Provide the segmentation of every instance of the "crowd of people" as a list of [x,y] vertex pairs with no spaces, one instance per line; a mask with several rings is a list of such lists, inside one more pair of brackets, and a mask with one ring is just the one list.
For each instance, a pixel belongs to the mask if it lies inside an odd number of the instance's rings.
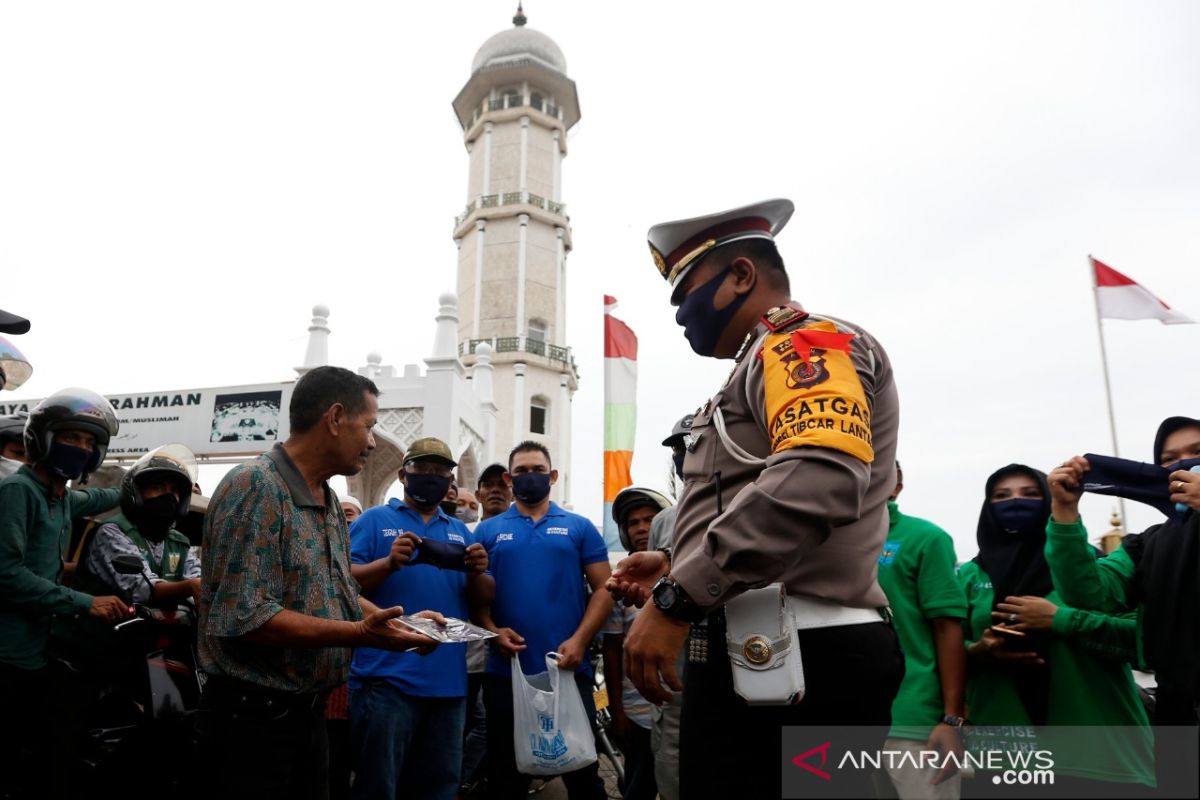
[[[855,324],[807,312],[795,301],[774,239],[793,212],[790,201],[775,200],[651,228],[650,247],[690,346],[700,356],[733,359],[734,370],[715,396],[679,420],[664,441],[684,488],[676,501],[648,487],[628,486],[611,505],[626,555],[615,569],[595,524],[549,499],[559,474],[548,448],[530,439],[481,472],[473,489],[456,483],[456,453],[436,437],[415,440],[404,455],[398,495],[377,506],[335,494],[329,478],[361,472],[373,450],[378,390],[369,379],[335,366],[311,369],[294,385],[288,440],[226,474],[209,501],[199,551],[178,531],[195,487],[195,473],[177,448],[161,447],[136,462],[116,489],[80,488],[102,463],[118,420],[104,397],[79,388],[53,394],[24,417],[1,420],[0,545],[0,770],[7,797],[72,796],[70,761],[105,672],[113,629],[137,607],[194,603],[201,693],[190,753],[179,763],[199,797],[514,798],[527,796],[532,778],[517,767],[513,682],[550,669],[565,670],[595,724],[595,688],[604,683],[612,732],[625,761],[624,798],[776,798],[789,791],[780,735],[793,726],[857,726],[878,731],[875,749],[901,755],[878,769],[835,770],[845,796],[920,798],[1008,795],[999,780],[963,780],[967,751],[1052,752],[1056,792],[1068,796],[1195,796],[1200,629],[1200,419],[1176,415],[1162,422],[1149,464],[1072,456],[1048,472],[1014,462],[983,479],[976,557],[961,563],[947,532],[898,508],[904,481],[896,451],[899,410],[891,364],[881,343]],[[1105,555],[1092,547],[1077,508],[1084,489],[1155,504],[1166,519]],[[486,642],[443,643],[421,632],[420,618],[441,625],[468,619],[492,635]],[[73,520],[112,511],[73,569],[64,564]],[[572,799],[606,797],[596,762],[560,776]],[[1140,690],[1134,670],[1153,671],[1155,690]]]

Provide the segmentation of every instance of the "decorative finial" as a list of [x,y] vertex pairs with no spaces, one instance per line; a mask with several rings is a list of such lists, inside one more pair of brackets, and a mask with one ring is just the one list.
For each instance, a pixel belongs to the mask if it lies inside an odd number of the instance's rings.
[[523,26],[527,23],[527,19],[523,11],[522,2],[519,2],[517,12],[512,21],[515,26],[519,27]]

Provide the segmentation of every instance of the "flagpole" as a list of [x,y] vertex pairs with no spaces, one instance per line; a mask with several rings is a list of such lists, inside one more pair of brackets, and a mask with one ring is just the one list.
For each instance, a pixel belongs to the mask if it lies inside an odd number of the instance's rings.
[[[1091,255],[1088,255],[1088,264],[1092,282],[1094,304],[1099,340],[1106,398],[1113,452],[1114,457],[1119,457],[1119,448],[1117,436],[1110,378],[1109,374],[1104,333],[1099,305],[1098,286],[1096,275],[1096,268]],[[1121,525],[1122,529],[1127,530],[1128,521],[1126,515],[1124,498],[1119,498]]]

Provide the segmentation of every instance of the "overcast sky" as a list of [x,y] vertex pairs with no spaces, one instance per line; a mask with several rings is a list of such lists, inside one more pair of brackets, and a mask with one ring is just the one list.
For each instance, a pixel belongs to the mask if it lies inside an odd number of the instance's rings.
[[[678,329],[644,242],[650,224],[775,196],[793,199],[798,211],[777,241],[804,306],[854,321],[880,338],[894,362],[902,405],[900,456],[907,477],[902,509],[934,520],[954,535],[960,559],[972,556],[985,476],[1013,460],[1047,468],[1080,451],[1111,452],[1086,255],[1092,253],[1192,316],[1200,318],[1200,5],[1187,2],[900,3],[720,2],[530,2],[529,25],[556,39],[579,90],[583,120],[571,131],[563,181],[576,245],[568,263],[568,333],[582,376],[574,404],[574,502],[596,521],[601,507],[602,295],[613,294],[642,343],[636,482],[665,486],[668,461],[659,443],[674,421],[716,391],[731,365],[694,357]],[[388,364],[420,363],[432,346],[437,294],[455,286],[454,216],[466,202],[467,155],[450,105],[482,41],[510,25],[514,2],[93,2],[0,4],[0,307],[31,317],[33,332],[16,340],[36,369],[18,397],[39,397],[73,384],[110,394],[285,380],[302,360],[312,304],[329,304],[333,363],[356,368],[376,348]],[[1200,328],[1146,322],[1106,322],[1122,455],[1148,460],[1155,427],[1168,414],[1200,415]],[[1090,498],[1083,509],[1093,534],[1106,528],[1111,500]],[[1156,521],[1155,511],[1131,507],[1134,530]]]

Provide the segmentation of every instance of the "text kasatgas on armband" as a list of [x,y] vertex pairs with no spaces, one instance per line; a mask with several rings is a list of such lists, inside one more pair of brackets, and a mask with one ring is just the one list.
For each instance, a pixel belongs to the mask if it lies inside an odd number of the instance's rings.
[[[815,398],[803,399],[789,406],[776,418],[771,431],[773,439],[777,441],[797,436],[807,430],[823,429],[836,430],[856,437],[871,445],[870,412],[856,401],[837,396],[830,398]],[[831,414],[837,416],[821,416]]]

